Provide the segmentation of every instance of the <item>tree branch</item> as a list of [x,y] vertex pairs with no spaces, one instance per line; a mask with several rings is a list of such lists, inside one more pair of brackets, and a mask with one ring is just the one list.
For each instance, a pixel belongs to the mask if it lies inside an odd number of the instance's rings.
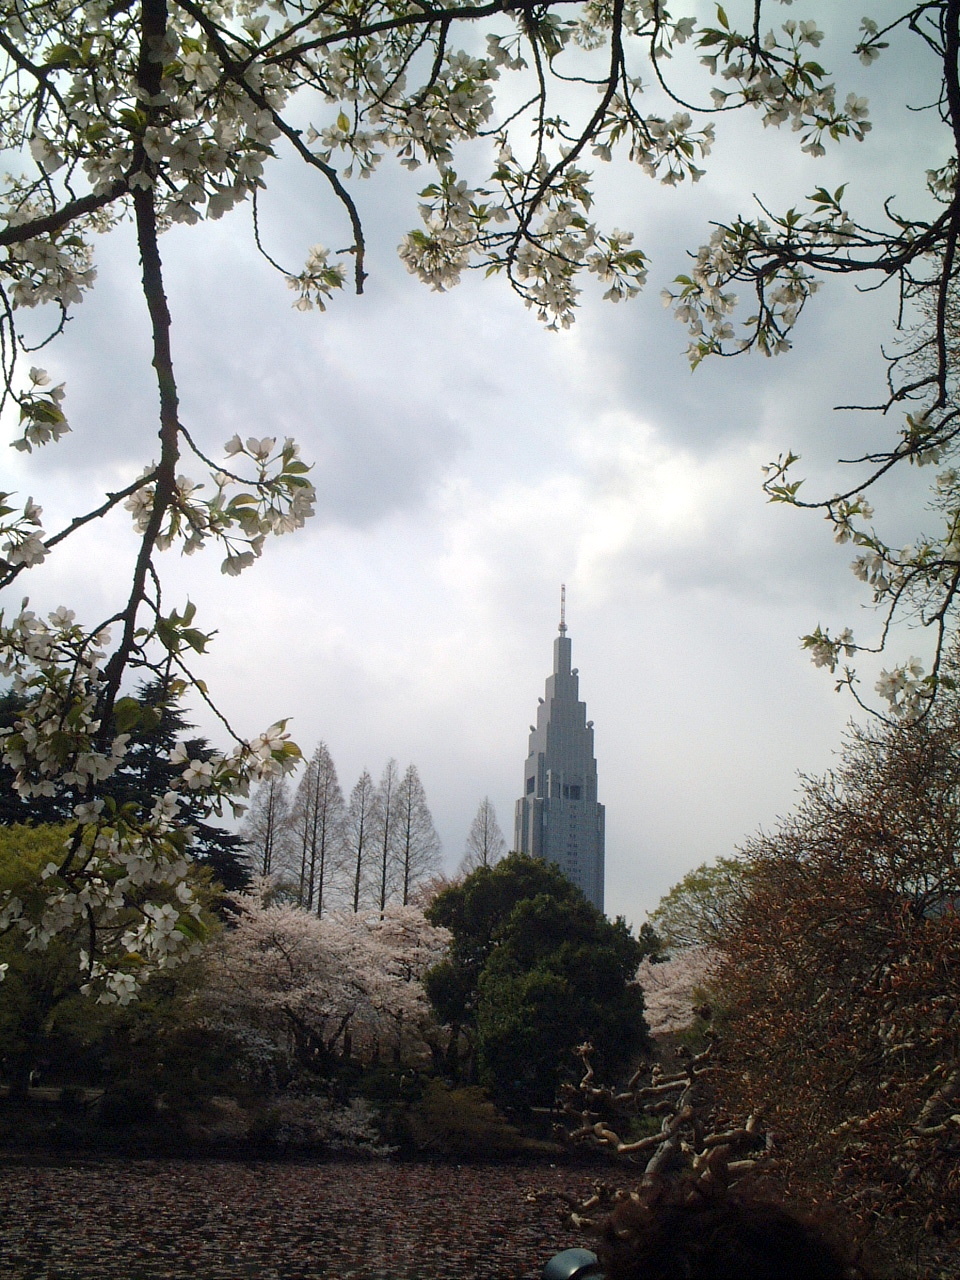
[[53,213],[25,222],[12,225],[0,231],[0,246],[19,244],[57,232],[74,220],[104,207],[130,192],[128,178],[115,180],[104,192],[90,194],[72,201]]
[[[69,525],[45,541],[44,546],[49,550],[64,540],[81,527],[104,516],[119,503],[156,479],[156,472],[151,472],[141,477],[123,489],[106,495],[106,501],[98,508],[72,520]],[[9,585],[28,565],[23,562],[15,566],[11,566],[8,572],[0,576],[0,587]]]
[[[170,315],[164,291],[162,268],[157,239],[157,222],[153,187],[138,185],[133,193],[138,243],[142,269],[142,284],[152,327],[153,365],[156,372],[160,405],[160,460],[157,467],[153,505],[141,543],[127,605],[123,613],[124,625],[120,643],[105,667],[106,684],[102,699],[102,719],[106,730],[126,666],[134,647],[138,611],[145,598],[145,586],[162,520],[176,493],[176,465],[179,455],[178,398],[170,345]],[[159,95],[162,68],[156,54],[165,34],[167,18],[166,0],[143,0],[138,83],[149,103]],[[148,176],[146,159],[143,155],[141,162],[143,176]]]

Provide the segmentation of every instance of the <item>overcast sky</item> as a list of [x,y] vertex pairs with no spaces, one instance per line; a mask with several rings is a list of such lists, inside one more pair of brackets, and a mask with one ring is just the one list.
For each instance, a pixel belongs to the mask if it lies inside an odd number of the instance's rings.
[[[757,119],[725,119],[707,176],[697,187],[665,191],[619,162],[601,174],[600,220],[632,229],[653,261],[647,293],[616,308],[588,289],[574,329],[549,334],[501,282],[471,277],[449,294],[428,293],[395,258],[400,235],[416,223],[415,194],[421,178],[387,168],[357,191],[371,246],[366,295],[336,297],[327,313],[302,314],[252,246],[248,211],[163,239],[183,421],[211,453],[232,435],[293,435],[315,467],[319,513],[306,529],[276,541],[241,579],[221,577],[217,553],[164,563],[167,604],[198,603],[198,624],[219,634],[199,670],[237,730],[247,736],[286,716],[306,754],[325,739],[347,793],[365,766],[377,777],[389,757],[418,766],[452,871],[480,799],[489,795],[510,843],[529,729],[550,663],[562,581],[581,694],[595,723],[600,792],[607,814],[607,909],[639,924],[666,889],[695,864],[724,854],[794,804],[798,774],[828,768],[854,704],[802,655],[797,638],[820,623],[871,632],[863,594],[821,518],[764,504],[759,467],[788,447],[801,454],[812,487],[840,488],[834,459],[867,441],[877,419],[832,412],[833,404],[877,398],[883,382],[877,346],[889,337],[896,299],[831,282],[814,301],[787,357],[720,362],[689,372],[685,334],[658,299],[715,219],[750,210],[753,193],[781,208],[820,186],[849,181],[856,207],[879,221],[882,198],[900,193],[904,210],[923,210],[922,172],[945,159],[949,140],[928,116],[911,115],[933,73],[908,46],[870,70],[848,63],[843,84],[869,96],[876,129],[864,144],[844,144],[819,161],[800,156],[794,135],[762,130]],[[152,458],[156,413],[146,322],[129,226],[99,246],[99,284],[43,362],[67,387],[72,436],[33,457],[9,454],[10,485],[42,502],[48,529],[130,479]],[[16,585],[43,608],[66,602],[90,623],[114,611],[135,546],[126,516],[89,530]],[[288,160],[274,168],[263,220],[272,249],[294,265],[317,239],[338,248],[348,236],[320,189]],[[921,500],[901,486],[886,499],[907,531]],[[197,709],[203,731],[226,747],[217,723]],[[920,638],[897,639],[898,655],[922,651]]]

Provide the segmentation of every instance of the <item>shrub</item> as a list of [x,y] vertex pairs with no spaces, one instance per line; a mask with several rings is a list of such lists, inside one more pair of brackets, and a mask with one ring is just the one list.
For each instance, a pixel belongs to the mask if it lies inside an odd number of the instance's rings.
[[149,1082],[127,1079],[113,1084],[104,1093],[99,1103],[98,1114],[101,1124],[110,1127],[120,1128],[149,1123],[155,1119],[157,1111],[157,1093]]
[[409,1126],[414,1142],[421,1150],[432,1154],[460,1156],[501,1156],[521,1152],[525,1146],[523,1137],[503,1116],[482,1090],[475,1086],[452,1088],[435,1079],[428,1084],[419,1103],[410,1111]]

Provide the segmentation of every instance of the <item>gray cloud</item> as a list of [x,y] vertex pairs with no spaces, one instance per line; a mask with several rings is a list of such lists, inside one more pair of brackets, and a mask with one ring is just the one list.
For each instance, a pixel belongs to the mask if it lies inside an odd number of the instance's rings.
[[[753,191],[773,199],[854,177],[873,208],[889,190],[912,188],[937,147],[889,122],[879,102],[882,127],[864,147],[844,147],[821,165],[786,160],[790,140],[749,120],[735,126],[699,188],[662,192],[640,174],[603,168],[599,206],[607,221],[633,227],[653,260],[649,293],[633,305],[609,308],[587,284],[582,317],[573,333],[547,334],[502,283],[470,277],[450,295],[431,295],[404,273],[393,252],[403,230],[414,223],[419,176],[387,171],[360,188],[372,242],[367,296],[336,298],[325,315],[294,312],[289,291],[251,247],[246,213],[163,239],[184,419],[213,456],[230,434],[293,435],[316,465],[320,519],[266,549],[264,560],[237,581],[220,576],[217,555],[161,560],[169,602],[198,601],[202,625],[219,631],[201,673],[243,734],[288,714],[305,749],[325,738],[348,787],[364,766],[377,773],[389,756],[418,763],[453,867],[480,797],[491,794],[504,829],[510,832],[529,720],[548,669],[560,581],[568,582],[574,653],[597,734],[601,795],[608,808],[609,905],[636,920],[690,866],[723,852],[791,805],[797,769],[825,769],[851,707],[800,653],[797,637],[817,622],[873,626],[847,560],[817,516],[766,507],[759,492],[759,464],[789,446],[802,453],[813,490],[838,488],[836,456],[875,440],[876,419],[834,414],[833,404],[875,393],[880,372],[875,349],[888,324],[889,303],[828,286],[804,318],[788,357],[709,364],[691,376],[683,358],[684,331],[661,309],[657,295],[704,236],[708,220],[748,208]],[[44,360],[67,385],[76,434],[16,465],[39,499],[68,510],[83,489],[148,463],[157,412],[134,245],[127,226],[102,246],[100,284]],[[38,608],[77,602],[102,617],[122,584],[134,541],[122,516],[27,577]],[[342,248],[344,223],[311,176],[282,166],[263,220],[271,251],[295,267],[314,239]],[[883,495],[894,526],[908,532],[922,500],[922,474]],[[913,70],[881,66],[854,79],[904,98]],[[219,741],[221,727],[197,708],[203,730]]]

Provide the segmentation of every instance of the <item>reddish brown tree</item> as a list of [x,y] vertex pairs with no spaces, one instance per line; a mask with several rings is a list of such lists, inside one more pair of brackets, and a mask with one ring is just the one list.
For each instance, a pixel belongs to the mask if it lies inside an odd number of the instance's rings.
[[757,1112],[779,1132],[782,1167],[789,1180],[842,1200],[865,1220],[938,1231],[960,1222],[960,854],[960,693],[944,688],[942,699],[926,718],[912,724],[879,724],[850,730],[839,768],[822,779],[807,779],[798,812],[771,834],[758,836],[742,851],[751,864],[751,894],[733,910],[716,979],[723,1006],[724,1067],[715,1081],[730,1115]]

